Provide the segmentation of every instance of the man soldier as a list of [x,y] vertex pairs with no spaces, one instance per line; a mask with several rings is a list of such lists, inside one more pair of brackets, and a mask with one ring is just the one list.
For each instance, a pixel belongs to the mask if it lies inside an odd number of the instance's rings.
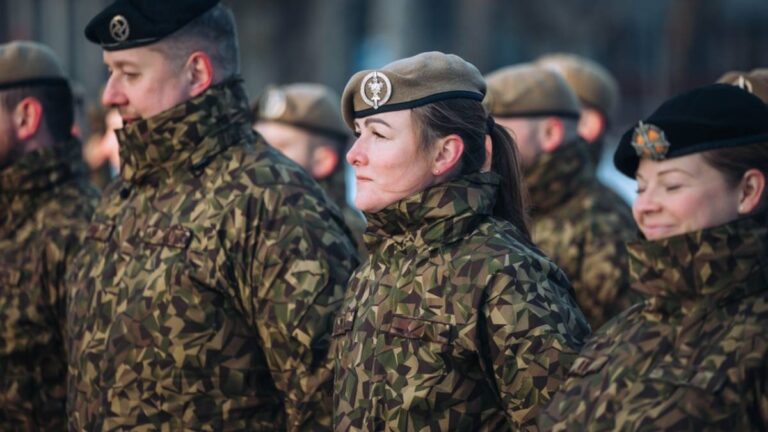
[[91,20],[85,30],[86,38],[101,45],[110,76],[103,93],[103,104],[118,108],[125,126],[117,131],[121,154],[121,176],[107,188],[93,218],[72,283],[69,310],[70,341],[69,422],[71,430],[300,430],[322,430],[331,428],[331,371],[327,355],[332,317],[341,301],[349,274],[359,261],[339,210],[304,171],[272,148],[252,131],[247,97],[240,78],[236,30],[232,13],[216,0],[117,0]]
[[321,185],[342,211],[346,222],[355,235],[360,250],[365,251],[361,238],[367,224],[358,211],[349,206],[346,196],[346,185],[344,177],[344,157],[350,138],[348,130],[341,117],[340,96],[327,86],[310,83],[296,83],[282,86],[271,86],[259,97],[253,107],[254,119],[254,129],[264,137],[268,143],[305,169]]
[[610,124],[613,120],[620,102],[620,95],[618,83],[611,73],[601,65],[589,59],[574,54],[560,53],[553,53],[541,57],[536,61],[540,65],[554,69],[562,75],[578,97],[581,106],[578,127],[579,135],[589,144],[588,149],[593,165],[596,169],[602,155],[605,136]]
[[69,82],[58,59],[49,48],[38,43],[17,41],[0,46],[0,431],[64,430],[66,426],[65,284],[64,273],[70,266],[98,197],[96,191],[87,182],[87,171],[80,156],[80,143],[71,134],[74,112],[73,97]]
[[534,242],[561,267],[572,282],[578,302],[593,328],[597,328],[610,318],[631,304],[628,294],[626,253],[624,243],[634,236],[634,223],[629,208],[620,198],[597,180],[587,149],[587,145],[577,132],[580,109],[577,97],[562,77],[555,71],[532,64],[524,64],[501,69],[487,76],[488,88],[485,104],[498,123],[512,131],[520,152],[531,203],[531,232]]

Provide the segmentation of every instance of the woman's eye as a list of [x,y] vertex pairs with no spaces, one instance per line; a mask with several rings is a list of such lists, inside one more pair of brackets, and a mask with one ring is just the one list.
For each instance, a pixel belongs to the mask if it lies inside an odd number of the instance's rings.
[[677,190],[681,188],[681,185],[670,185],[665,187],[666,191],[670,192],[673,191]]
[[375,137],[380,138],[385,138],[384,136],[376,131],[372,131],[372,133]]

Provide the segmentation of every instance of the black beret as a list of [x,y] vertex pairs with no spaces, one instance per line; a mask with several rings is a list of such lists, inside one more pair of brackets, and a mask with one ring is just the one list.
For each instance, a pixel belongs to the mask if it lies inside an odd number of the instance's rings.
[[219,0],[117,0],[93,18],[85,28],[85,35],[88,40],[101,45],[103,49],[110,51],[132,48],[150,44],[156,42],[178,30],[191,21],[209,10],[219,3]]
[[700,152],[755,143],[768,142],[768,106],[757,97],[736,86],[725,84],[712,84],[689,91],[667,100],[646,119],[624,133],[614,156],[614,164],[619,171],[630,177],[634,177],[641,157],[656,160],[672,158]]

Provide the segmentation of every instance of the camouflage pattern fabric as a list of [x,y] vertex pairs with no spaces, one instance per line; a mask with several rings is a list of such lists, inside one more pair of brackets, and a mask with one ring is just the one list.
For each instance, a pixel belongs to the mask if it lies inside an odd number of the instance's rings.
[[86,182],[87,172],[79,152],[81,143],[74,139],[51,148],[28,153],[0,172],[0,431],[60,431],[66,429],[66,391],[65,318],[65,272],[78,248],[98,198],[97,191]]
[[70,430],[326,430],[331,427],[332,397],[332,365],[328,353],[333,312],[341,305],[348,276],[359,261],[338,209],[300,167],[275,151],[250,129],[247,98],[240,79],[214,86],[201,95],[148,119],[132,123],[118,132],[121,148],[121,178],[108,188],[90,226],[82,255],[78,255],[78,273],[73,276],[68,318],[71,335],[69,397]]
[[477,173],[438,185],[404,199],[374,214],[367,214],[369,225],[365,238],[371,252],[370,259],[353,274],[342,310],[334,325],[335,386],[334,390],[335,418],[335,430],[442,431],[536,430],[535,418],[540,406],[557,390],[590,329],[577,306],[565,275],[537,249],[528,243],[514,226],[491,216],[500,177],[491,173]]
[[531,215],[531,235],[534,241],[566,274],[572,283],[579,305],[594,329],[598,328],[609,319],[641,299],[629,289],[625,242],[635,238],[636,226],[629,207],[618,195],[599,182],[589,161],[585,142],[580,140],[575,143],[566,144],[552,153],[546,153],[526,172],[525,181],[528,187],[532,206]]
[[634,306],[609,322],[589,341],[570,371],[568,380],[539,419],[542,429],[560,431],[583,430],[660,431],[763,431],[768,429],[768,261],[768,218],[764,214],[717,227],[652,242],[638,242],[630,245],[630,263],[632,286],[648,297],[645,302]]
[[363,257],[367,256],[367,249],[364,242],[363,237],[367,224],[361,212],[349,205],[346,195],[346,184],[344,176],[344,169],[342,164],[332,175],[318,181],[319,184],[341,210],[345,223],[350,230],[356,243],[359,255]]

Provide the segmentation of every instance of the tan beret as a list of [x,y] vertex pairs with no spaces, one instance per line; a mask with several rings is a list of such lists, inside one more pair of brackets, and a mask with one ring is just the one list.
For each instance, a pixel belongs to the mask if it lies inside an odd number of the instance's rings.
[[768,103],[768,69],[756,69],[750,72],[730,71],[725,73],[716,81],[719,83],[723,83],[735,85],[742,88],[760,98],[763,102]]
[[64,84],[68,83],[66,75],[57,57],[49,47],[38,43],[29,41],[16,41],[0,45],[0,90],[24,85],[49,84],[57,83]]
[[305,129],[311,132],[335,136],[343,139],[349,137],[349,132],[340,115],[339,96],[335,91],[328,87],[320,84],[306,83],[296,83],[282,86],[269,86],[257,100],[254,112],[256,121],[274,121],[291,125]]
[[551,116],[579,118],[581,108],[576,95],[560,74],[552,70],[530,63],[510,66],[497,70],[486,76],[488,91],[484,104],[490,113],[495,117],[528,117]]
[[617,81],[609,71],[594,61],[573,54],[557,53],[543,56],[538,59],[537,63],[554,69],[562,74],[568,83],[575,91],[582,104],[597,109],[610,120],[615,114],[619,104],[619,87]]
[[342,98],[342,114],[347,125],[354,130],[354,119],[368,116],[379,113],[409,109],[443,100],[464,98],[481,101],[485,94],[486,86],[481,73],[475,66],[456,55],[437,52],[426,52],[411,57],[398,60],[376,70],[364,70],[353,75],[345,87]]

